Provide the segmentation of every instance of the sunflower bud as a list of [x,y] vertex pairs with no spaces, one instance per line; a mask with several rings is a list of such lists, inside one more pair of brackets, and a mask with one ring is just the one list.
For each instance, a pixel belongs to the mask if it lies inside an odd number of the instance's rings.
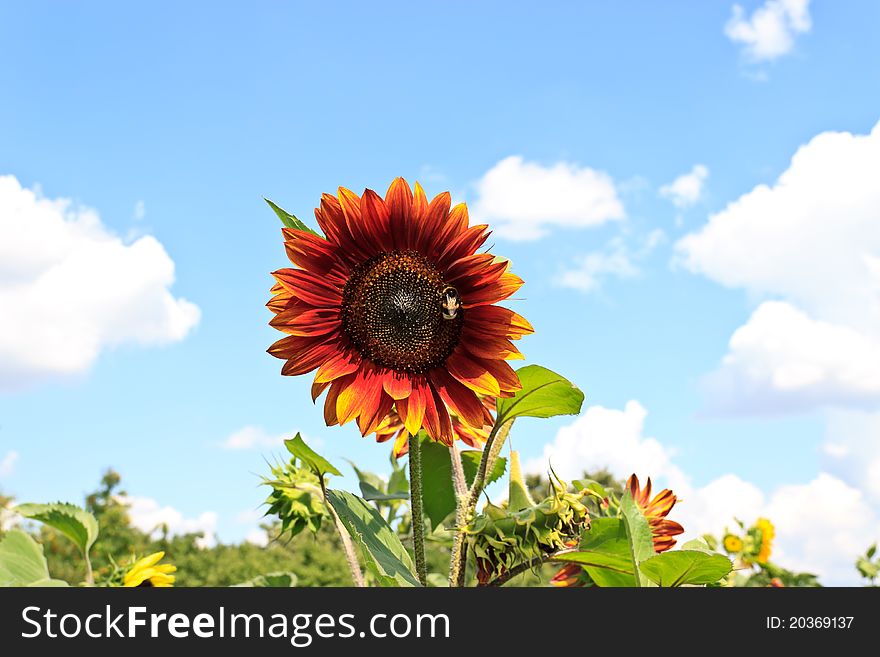
[[512,451],[510,462],[510,489],[508,501],[500,507],[489,503],[464,529],[476,559],[478,582],[483,584],[511,569],[515,565],[531,561],[563,548],[571,541],[576,539],[589,524],[588,510],[582,502],[585,492],[570,493],[566,483],[551,473],[551,494],[539,503],[532,501],[523,482],[517,453]]
[[272,479],[264,478],[264,485],[271,486],[272,491],[265,502],[269,507],[265,515],[276,515],[281,521],[281,534],[289,533],[291,538],[307,528],[315,534],[320,528],[321,522],[328,513],[324,504],[319,479],[308,467],[300,467],[296,458],[292,458],[288,464],[271,466]]

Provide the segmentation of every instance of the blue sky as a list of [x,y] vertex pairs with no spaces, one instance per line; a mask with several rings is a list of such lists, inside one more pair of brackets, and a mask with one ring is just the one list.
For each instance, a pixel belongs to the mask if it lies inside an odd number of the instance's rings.
[[[376,471],[387,470],[387,449],[361,438],[353,427],[327,429],[308,397],[309,377],[284,378],[266,349],[276,338],[265,307],[271,271],[285,264],[278,223],[260,198],[266,195],[307,221],[322,192],[370,187],[382,193],[395,175],[422,182],[430,196],[448,189],[478,217],[500,224],[492,251],[510,258],[526,284],[511,305],[537,328],[521,345],[528,361],[554,368],[580,385],[596,412],[575,431],[582,444],[606,447],[566,452],[556,434],[576,419],[521,423],[512,440],[527,460],[566,459],[579,466],[633,462],[691,493],[693,523],[724,524],[709,511],[713,483],[745,519],[811,496],[828,476],[854,507],[835,550],[798,548],[806,530],[797,511],[782,519],[782,555],[845,582],[854,544],[876,539],[880,493],[852,461],[880,462],[871,434],[880,394],[871,384],[835,376],[850,364],[871,361],[880,337],[876,322],[833,309],[760,261],[762,230],[783,216],[815,226],[809,208],[821,206],[831,232],[855,192],[869,211],[875,199],[867,184],[809,198],[813,170],[792,176],[806,191],[804,203],[787,211],[782,192],[745,216],[734,203],[793,169],[792,156],[821,133],[861,135],[869,173],[877,161],[869,135],[880,117],[876,2],[745,1],[739,14],[729,2],[564,3],[537,12],[534,3],[324,3],[100,3],[0,3],[0,172],[10,178],[6,211],[8,263],[0,268],[0,310],[20,332],[30,326],[15,315],[39,288],[15,287],[45,272],[57,234],[19,244],[13,239],[41,201],[68,200],[66,220],[90,207],[100,218],[99,236],[71,237],[64,253],[118,237],[114,258],[94,261],[94,326],[76,314],[82,289],[61,293],[74,309],[33,315],[62,359],[78,348],[77,333],[87,323],[94,353],[63,367],[18,356],[44,343],[0,335],[0,487],[22,500],[81,499],[108,466],[121,471],[128,492],[195,526],[205,520],[223,541],[239,540],[254,528],[265,456],[279,452],[263,440],[301,430],[338,461],[347,456]],[[843,328],[865,339],[856,354],[831,354],[822,364],[825,379],[786,387],[760,369],[806,362],[762,334],[754,313],[760,306],[782,326],[803,311],[825,346]],[[511,184],[511,170],[527,183],[510,191],[527,205],[551,202],[528,186],[537,171],[562,190],[558,222],[533,209],[514,221],[505,215],[486,181]],[[824,267],[842,299],[862,284],[834,274],[836,261],[785,260],[799,250],[800,224],[784,224],[787,249],[773,261],[806,280]],[[880,255],[877,228],[863,222],[841,231],[854,239],[828,241],[841,260]],[[618,213],[564,208],[569,199],[593,199],[605,193],[623,209]],[[707,230],[711,216],[730,225],[743,247],[722,252],[728,232]],[[257,444],[249,449],[225,449],[223,441],[245,428]],[[738,348],[730,340],[743,326],[759,337]],[[763,402],[740,400],[730,386],[752,390]],[[636,419],[631,444],[616,436]],[[142,238],[143,260],[125,254]],[[542,226],[543,236],[530,240],[525,226]],[[840,145],[841,166],[857,161]],[[23,250],[38,264],[15,264]]]

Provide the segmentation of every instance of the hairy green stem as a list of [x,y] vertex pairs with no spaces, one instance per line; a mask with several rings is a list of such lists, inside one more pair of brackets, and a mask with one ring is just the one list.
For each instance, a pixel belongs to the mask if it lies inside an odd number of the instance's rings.
[[419,437],[410,435],[409,440],[409,459],[410,493],[414,554],[417,577],[422,586],[427,586],[427,576],[424,540],[424,524],[422,474],[421,445]]
[[467,545],[463,530],[472,518],[481,494],[486,483],[487,475],[491,470],[511,429],[513,423],[512,419],[494,425],[488,437],[474,481],[466,496],[466,501],[458,500],[456,512],[456,532],[453,542],[449,581],[450,587],[463,587],[467,560]]

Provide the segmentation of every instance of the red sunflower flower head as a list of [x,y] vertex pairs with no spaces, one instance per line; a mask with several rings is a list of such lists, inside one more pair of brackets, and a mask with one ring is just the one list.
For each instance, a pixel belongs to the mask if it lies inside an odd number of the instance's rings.
[[464,203],[450,209],[450,196],[446,191],[429,202],[417,183],[414,194],[404,179],[394,179],[384,199],[368,188],[361,197],[342,187],[337,196],[325,194],[314,214],[324,236],[289,228],[283,229],[287,254],[294,266],[273,272],[276,282],[268,306],[275,315],[269,324],[288,335],[270,346],[269,353],[285,361],[283,375],[298,375],[317,370],[312,388],[313,400],[326,391],[324,414],[328,426],[356,420],[362,434],[389,435],[389,415],[393,410],[409,435],[424,428],[431,439],[451,445],[456,435],[463,437],[466,432],[455,430],[453,416],[468,430],[481,430],[486,422],[486,409],[479,396],[511,397],[521,384],[506,360],[523,358],[512,341],[534,331],[523,317],[495,304],[511,296],[524,282],[509,271],[509,262],[478,250],[488,238],[487,225],[470,225]]
[[638,477],[633,473],[627,481],[626,487],[629,489],[634,501],[639,507],[648,521],[652,534],[655,552],[659,553],[670,549],[677,543],[673,537],[684,533],[684,528],[678,523],[666,518],[678,499],[669,488],[663,490],[651,499],[652,486],[651,479],[648,478],[645,488],[641,488]]

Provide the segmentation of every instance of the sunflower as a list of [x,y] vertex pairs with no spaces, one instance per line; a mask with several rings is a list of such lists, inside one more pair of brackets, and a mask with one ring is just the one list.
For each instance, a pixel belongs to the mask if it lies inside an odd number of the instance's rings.
[[726,534],[723,539],[723,546],[726,551],[731,554],[735,554],[739,553],[743,550],[744,544],[741,538],[733,534]]
[[489,236],[486,225],[470,225],[464,203],[450,209],[450,193],[444,192],[429,202],[418,183],[413,192],[404,179],[394,179],[384,199],[368,188],[361,197],[342,187],[336,197],[325,193],[314,215],[324,235],[284,227],[285,250],[294,267],[273,272],[276,281],[268,307],[276,314],[269,324],[288,335],[270,346],[269,353],[285,361],[282,375],[298,375],[317,370],[311,392],[314,400],[325,391],[324,415],[327,426],[356,421],[363,436],[378,431],[393,409],[410,435],[424,428],[431,439],[452,445],[455,435],[450,412],[474,430],[485,425],[485,409],[478,395],[509,397],[522,386],[506,359],[523,358],[511,341],[534,331],[528,322],[513,311],[494,305],[515,293],[524,281],[509,272],[509,262],[478,250]]
[[161,550],[135,562],[124,575],[123,587],[172,587],[176,577],[170,573],[176,572],[177,568],[170,564],[159,564],[165,553]]
[[665,518],[678,500],[670,489],[664,489],[651,500],[652,484],[649,477],[645,487],[641,489],[637,476],[633,473],[629,478],[626,485],[629,489],[634,500],[641,510],[649,523],[653,539],[655,552],[660,553],[670,549],[675,545],[676,541],[673,537],[684,532],[683,526],[676,522]]
[[[454,439],[460,440],[470,447],[480,449],[486,441],[494,423],[495,399],[490,397],[480,397],[485,410],[483,427],[477,428],[470,426],[450,410],[450,417]],[[392,410],[375,431],[376,442],[382,443],[394,439],[392,451],[395,458],[399,458],[407,453],[409,449],[409,433],[396,411]]]
[[551,585],[557,587],[586,587],[588,581],[585,576],[584,568],[580,565],[575,563],[569,563],[560,568],[554,576],[550,580]]
[[756,521],[755,526],[760,532],[760,548],[756,558],[757,563],[767,563],[772,551],[772,542],[775,535],[775,529],[772,523],[767,518],[760,518]]

